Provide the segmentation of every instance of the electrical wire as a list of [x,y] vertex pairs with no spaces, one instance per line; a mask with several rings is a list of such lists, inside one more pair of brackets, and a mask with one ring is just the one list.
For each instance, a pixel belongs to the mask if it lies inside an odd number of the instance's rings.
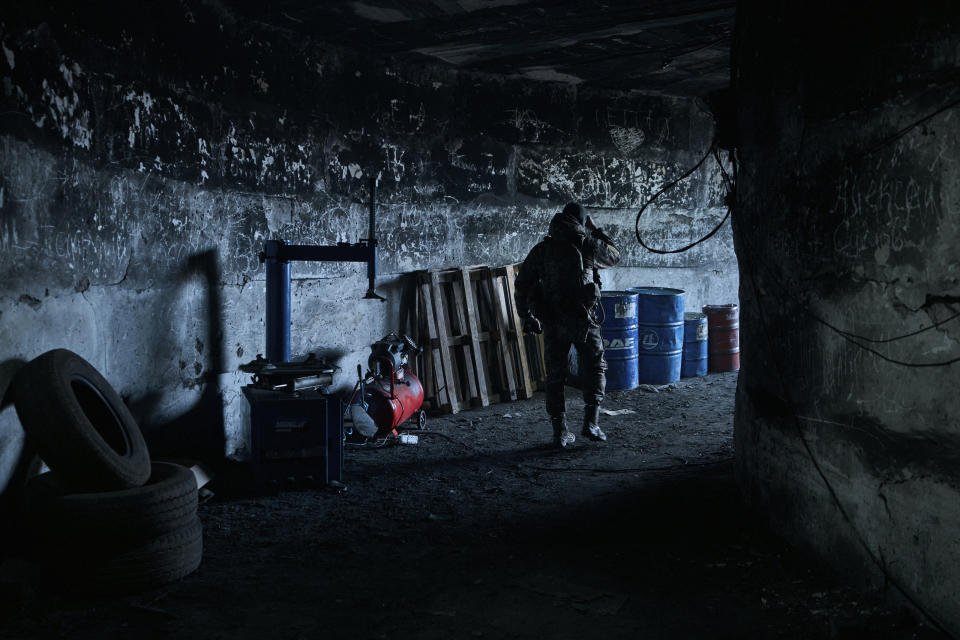
[[[941,326],[959,317],[960,312],[921,328],[889,338],[871,338],[836,326],[812,311],[806,304],[797,306],[801,312],[823,326],[836,333],[845,340],[889,363],[907,367],[922,368],[949,366],[960,361],[960,357],[940,361],[926,362],[910,362],[893,358],[863,343],[886,344],[912,337]],[[774,270],[763,263],[764,273],[774,280],[777,292],[796,291],[799,287],[793,285],[788,287]],[[738,162],[735,155],[731,153],[733,177],[732,183],[721,163],[721,169],[729,188],[728,196],[735,192],[736,177],[738,173]],[[790,296],[785,293],[781,297],[782,301],[789,303],[797,301],[795,296]],[[947,106],[920,120],[925,121],[944,111]],[[744,245],[750,245],[749,241],[743,238]],[[904,131],[917,126],[916,122]]]
[[[878,339],[857,334],[837,327],[805,308],[804,311],[816,321],[836,333],[849,342],[879,357],[884,361],[902,366],[921,368],[948,366],[960,361],[960,357],[934,362],[908,362],[890,357],[861,343],[886,344],[908,338],[938,327],[960,316],[960,312],[922,328],[890,338]],[[960,104],[960,98],[950,102],[897,131],[863,153],[865,155],[875,152],[895,142],[917,127]]]
[[[693,167],[681,176],[662,188],[643,205],[637,215],[635,229],[638,242],[649,251],[660,254],[678,253],[683,252],[712,237],[731,214],[733,208],[729,205],[727,213],[721,221],[712,231],[702,238],[679,249],[667,250],[654,249],[645,244],[639,234],[639,220],[646,208],[661,195],[687,177],[700,167],[709,155],[713,154],[716,160],[727,189],[726,200],[730,205],[735,186],[735,182],[728,173],[722,162],[719,153],[719,148],[714,145],[710,148],[705,156]],[[805,310],[816,320],[852,342],[892,362],[900,364],[910,364],[888,358],[877,352],[859,344],[857,340],[876,343],[891,342],[918,334],[938,326],[960,315],[960,313],[922,329],[890,339],[874,339],[852,333],[834,326],[809,311]],[[942,112],[957,103],[952,104],[942,108],[900,131],[896,136],[892,137],[889,141],[899,138],[912,128]],[[731,150],[733,173],[737,174],[737,163]],[[939,366],[943,363],[923,363],[915,366]],[[951,360],[947,364],[955,361]]]
[[[921,334],[944,324],[959,317],[960,313],[956,313],[944,319],[920,329],[889,338],[879,339],[866,337],[841,328],[834,325],[812,311],[805,305],[798,305],[799,310],[816,322],[832,331],[848,342],[876,356],[889,363],[912,368],[925,368],[949,366],[960,361],[960,357],[940,361],[924,362],[910,362],[893,358],[869,346],[863,342],[878,344],[891,343]],[[786,302],[796,300],[785,295],[781,299]],[[765,273],[772,274],[774,270],[767,268]],[[776,276],[772,276],[774,280],[777,280]]]
[[635,219],[635,233],[637,241],[644,249],[656,254],[671,254],[682,253],[707,240],[717,233],[730,216],[732,209],[728,206],[727,213],[723,218],[709,233],[697,240],[680,248],[667,250],[650,247],[644,242],[640,234],[640,219],[647,207],[667,191],[691,175],[713,154],[722,168],[716,146],[712,144],[701,160],[679,177],[663,187],[644,203],[638,212]]
[[797,409],[791,398],[780,360],[777,356],[778,351],[773,348],[773,343],[761,300],[761,293],[756,280],[754,266],[749,250],[742,253],[746,261],[750,280],[756,299],[763,331],[784,399],[794,423],[795,429],[807,455],[825,486],[832,501],[853,533],[855,538],[867,555],[876,565],[884,577],[885,581],[890,584],[938,630],[948,637],[953,638],[936,617],[919,604],[913,596],[890,575],[883,560],[877,556],[869,546],[854,523],[822,468],[804,434]]
[[[741,236],[744,251],[740,252],[745,260],[750,281],[756,300],[763,331],[782,393],[798,436],[806,453],[838,511],[853,533],[856,540],[873,563],[877,566],[887,583],[891,585],[925,618],[939,631],[948,637],[953,638],[936,617],[919,604],[915,598],[895,579],[889,573],[882,558],[878,557],[869,546],[854,523],[822,468],[804,434],[796,406],[791,398],[789,388],[786,383],[782,365],[773,344],[759,286],[756,280],[757,266],[754,261],[753,248],[750,242]],[[906,363],[892,359],[852,338],[855,334],[836,327],[801,305],[804,312],[816,321],[832,330],[845,339],[863,349],[873,353],[887,361],[908,366],[941,366],[958,361],[960,358],[940,363]],[[954,315],[931,326],[890,339],[874,340],[878,343],[902,339],[923,332],[950,320],[960,314]],[[777,290],[783,290],[782,284],[774,274]],[[733,162],[734,181],[738,171],[737,162]],[[773,270],[767,268],[765,273],[772,274]]]
[[[829,329],[848,342],[876,356],[889,363],[912,368],[925,368],[949,366],[960,361],[960,357],[951,358],[946,360],[927,362],[910,362],[890,357],[880,351],[869,346],[863,342],[878,344],[890,343],[912,337],[938,327],[960,316],[960,312],[920,329],[889,338],[880,339],[863,336],[836,326],[812,311],[805,305],[798,304],[797,308],[814,321]],[[796,302],[796,298],[785,295],[780,296],[782,301],[787,303]],[[764,272],[778,282],[778,280],[770,268],[766,268]],[[779,281],[778,289],[786,290]]]
[[733,457],[727,457],[720,460],[700,463],[686,463],[679,465],[655,467],[623,468],[601,468],[567,467],[546,467],[523,465],[528,469],[552,472],[576,472],[599,473],[636,473],[649,472],[672,471],[693,467],[709,466],[727,463],[733,460]]
[[938,327],[960,316],[960,312],[953,313],[953,315],[917,330],[890,338],[880,339],[874,339],[859,335],[834,327],[831,328],[842,335],[862,341],[879,344],[893,342],[917,335]]
[[[742,238],[744,251],[739,252],[746,262],[747,270],[757,303],[762,328],[782,392],[797,434],[807,455],[841,516],[850,528],[857,542],[883,575],[887,583],[891,585],[937,629],[949,637],[953,637],[932,613],[926,610],[888,571],[883,560],[875,554],[857,528],[826,475],[804,433],[796,406],[791,398],[778,353],[774,347],[762,300],[762,295],[756,279],[757,268],[751,244],[746,238]],[[895,360],[856,340],[853,333],[834,326],[803,306],[804,312],[848,341],[863,349],[875,354],[885,360],[897,364],[926,367],[947,365],[960,361],[960,357],[940,363],[908,363]],[[931,326],[890,339],[871,339],[877,343],[891,342],[916,335],[948,321],[960,314],[954,315]],[[732,169],[734,176],[732,185],[721,164],[721,170],[730,189],[735,189],[738,170],[738,164],[734,155]],[[777,291],[784,291],[782,283],[777,282]],[[766,273],[773,273],[768,268]]]
[[[734,184],[722,163],[720,156],[720,147],[714,146],[713,151],[714,157],[716,160],[727,189],[726,197],[730,197],[733,192],[734,194]],[[735,159],[734,153],[731,149],[730,153],[731,163],[731,168],[735,167],[736,160]]]
[[867,154],[873,153],[898,140],[915,128],[921,125],[939,115],[959,105],[960,105],[960,98],[950,102],[929,114],[902,128],[866,151]]
[[[874,553],[857,528],[822,468],[804,434],[799,415],[786,383],[782,365],[775,349],[766,317],[760,289],[756,279],[756,265],[753,261],[752,248],[746,238],[742,238],[744,250],[739,252],[745,260],[751,285],[754,293],[763,331],[780,386],[799,438],[807,455],[824,485],[833,503],[853,533],[856,540],[870,559],[878,568],[888,584],[892,585],[911,605],[939,631],[949,638],[954,637],[935,616],[925,609],[888,571],[884,559]],[[907,363],[893,359],[858,341],[853,333],[834,326],[805,308],[805,312],[821,324],[832,330],[849,342],[891,363],[919,367],[945,366],[957,362],[960,358],[953,359],[939,363]],[[870,151],[874,151],[901,138],[914,128],[951,108],[960,104],[960,100],[956,100],[893,134]],[[955,315],[924,328],[887,339],[864,339],[874,343],[887,343],[913,336],[948,322],[960,314]],[[735,155],[731,152],[732,159],[733,183],[729,182],[725,169],[720,165],[729,189],[735,189],[738,175],[738,166]]]
[[[891,343],[920,334],[924,332],[938,327],[960,316],[960,312],[922,328],[889,338],[871,338],[837,327],[811,311],[807,306],[801,306],[802,311],[814,320],[833,331],[852,344],[871,353],[892,364],[909,367],[923,368],[947,366],[960,361],[960,357],[941,361],[927,362],[909,362],[890,357],[862,343],[880,344]],[[736,177],[738,172],[738,164],[735,154],[731,152],[731,166],[734,175],[732,179],[721,162],[718,150],[715,149],[715,156],[728,189],[727,197],[729,202],[735,192]],[[956,101],[934,112],[901,130],[896,137],[890,137],[889,142],[900,137],[908,131],[960,102]],[[780,287],[786,290],[779,278],[774,277]],[[767,269],[768,274],[773,270]]]
[[363,443],[355,443],[347,441],[343,443],[346,446],[360,448],[381,448],[398,439],[394,436],[387,436],[384,438],[379,440],[371,438],[367,438]]
[[960,361],[960,356],[946,360],[930,362],[909,362],[889,357],[877,350],[863,344],[844,331],[835,327],[815,314],[810,313],[811,317],[816,321],[832,330],[845,340],[868,352],[877,356],[887,362],[898,365],[913,368],[921,368],[942,367],[951,365]]
[[413,435],[418,435],[437,436],[445,439],[453,443],[463,447],[471,451],[476,451],[475,448],[459,440],[441,432],[433,431],[414,430],[414,431],[407,432]]
[[[950,366],[960,361],[960,356],[940,361],[924,362],[910,362],[890,357],[878,350],[871,347],[864,343],[882,344],[894,342],[915,336],[940,326],[960,316],[959,312],[925,327],[889,338],[870,338],[836,326],[817,314],[810,310],[809,305],[803,304],[796,304],[798,309],[813,320],[835,333],[848,342],[876,356],[889,363],[912,368],[926,368]],[[773,269],[761,263],[765,275],[771,277],[775,284],[774,293],[796,290],[796,286],[786,286]],[[784,294],[779,296],[782,302],[788,303],[797,302],[797,297]],[[744,247],[752,253],[756,254],[749,241],[743,238]]]

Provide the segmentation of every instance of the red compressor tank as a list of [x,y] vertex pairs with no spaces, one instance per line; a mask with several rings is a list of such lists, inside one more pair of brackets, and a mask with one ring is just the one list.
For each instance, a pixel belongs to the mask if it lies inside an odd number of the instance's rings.
[[371,354],[368,360],[369,371],[363,387],[363,399],[367,406],[367,411],[378,428],[374,438],[381,438],[395,433],[395,428],[417,414],[417,428],[423,428],[425,421],[425,414],[421,409],[424,398],[424,391],[421,383],[417,377],[410,369],[410,356],[415,357],[423,350],[408,337],[392,333],[370,346]]

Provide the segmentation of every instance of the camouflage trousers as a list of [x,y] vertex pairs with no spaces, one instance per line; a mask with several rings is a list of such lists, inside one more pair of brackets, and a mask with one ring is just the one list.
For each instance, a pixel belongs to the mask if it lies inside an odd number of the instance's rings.
[[578,382],[581,388],[585,405],[599,405],[603,400],[606,382],[605,373],[607,368],[600,330],[597,326],[587,328],[564,325],[555,326],[544,325],[544,334],[546,377],[546,411],[553,418],[565,413],[564,385],[568,377],[568,355],[572,344],[579,358],[578,370]]

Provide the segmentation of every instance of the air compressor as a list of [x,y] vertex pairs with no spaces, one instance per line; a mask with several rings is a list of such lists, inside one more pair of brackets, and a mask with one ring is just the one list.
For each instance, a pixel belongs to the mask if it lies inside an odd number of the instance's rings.
[[[422,408],[424,397],[424,391],[421,383],[411,369],[411,360],[416,358],[423,350],[410,337],[393,332],[371,345],[371,353],[368,359],[368,370],[365,376],[361,375],[349,404],[349,411],[361,406],[377,428],[371,435],[372,427],[363,436],[379,439],[392,435],[397,435],[396,428],[411,418],[415,418],[416,428],[423,429],[426,421],[426,415]],[[360,421],[355,418],[351,421],[360,428]]]

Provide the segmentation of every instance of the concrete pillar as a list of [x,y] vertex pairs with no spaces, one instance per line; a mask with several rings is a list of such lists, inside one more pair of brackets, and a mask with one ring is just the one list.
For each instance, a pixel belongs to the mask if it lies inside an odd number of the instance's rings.
[[950,320],[960,309],[960,252],[957,248],[960,202],[960,90],[957,83],[960,24],[956,2],[885,6],[863,3],[742,3],[738,8],[733,77],[737,100],[739,179],[733,231],[740,268],[742,363],[735,424],[738,476],[747,499],[793,542],[818,552],[852,575],[875,581],[928,617],[930,623],[960,634],[960,436],[960,362],[960,319]]

